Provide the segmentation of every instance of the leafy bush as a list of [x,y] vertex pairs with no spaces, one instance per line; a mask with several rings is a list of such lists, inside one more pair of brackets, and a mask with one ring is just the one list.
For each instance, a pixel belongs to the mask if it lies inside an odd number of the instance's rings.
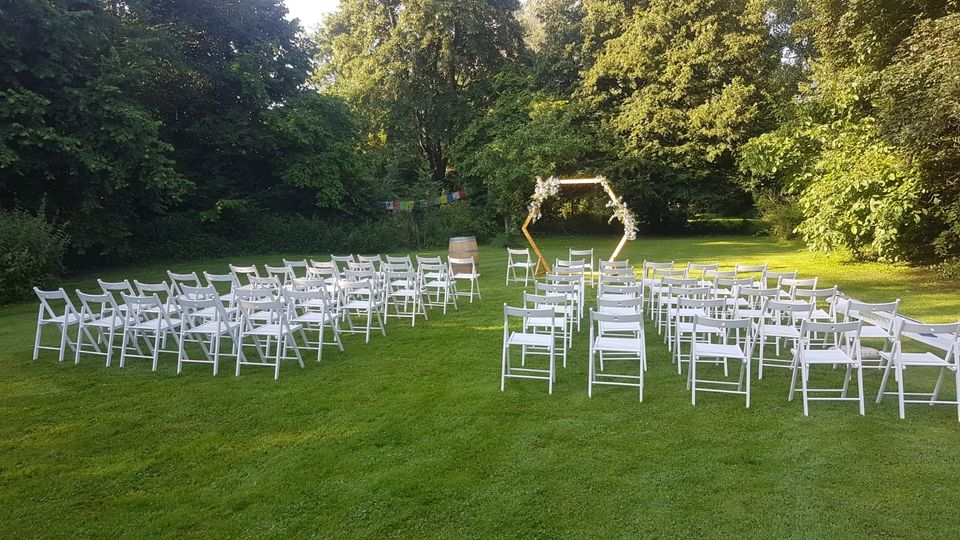
[[951,280],[960,281],[960,258],[952,258],[937,265],[937,270],[941,277]]
[[759,197],[756,204],[760,213],[760,219],[768,225],[767,231],[769,235],[780,240],[789,240],[797,237],[796,229],[803,220],[803,213],[795,202],[787,198],[765,197]]
[[63,271],[63,260],[68,240],[61,229],[45,221],[43,215],[37,216],[21,211],[0,211],[0,304],[29,297],[33,286],[46,287]]

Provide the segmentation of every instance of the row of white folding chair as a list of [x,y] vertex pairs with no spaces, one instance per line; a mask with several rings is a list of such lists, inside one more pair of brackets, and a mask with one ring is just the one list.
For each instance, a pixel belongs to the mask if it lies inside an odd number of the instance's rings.
[[[788,367],[793,371],[788,399],[792,401],[798,391],[802,394],[804,416],[809,415],[809,402],[814,401],[854,401],[858,403],[860,415],[864,414],[863,368],[860,341],[861,322],[838,323],[834,322],[817,322],[804,318],[798,331],[793,356]],[[691,392],[691,404],[696,405],[697,392],[738,394],[745,396],[745,406],[750,407],[752,351],[754,345],[752,328],[753,324],[749,319],[728,319],[697,316],[693,318],[690,363],[686,385]],[[845,366],[844,384],[837,388],[811,388],[808,383],[812,366]],[[697,371],[712,365],[723,365],[723,379],[717,375],[710,378]],[[740,369],[736,381],[728,379],[728,364],[731,360],[739,362]],[[856,372],[857,396],[848,396],[849,385]],[[742,343],[738,335],[746,336]],[[799,377],[800,389],[796,388]]]
[[[573,330],[569,317],[573,305],[567,294],[539,295],[524,293],[524,308],[515,308],[504,305],[504,327],[501,378],[501,392],[507,378],[531,378],[548,380],[550,394],[556,378],[556,355],[560,354],[565,368],[569,337]],[[592,397],[593,387],[599,385],[634,386],[638,388],[641,401],[643,397],[643,377],[647,367],[643,323],[642,304],[639,299],[600,300],[596,311],[591,310],[590,326],[588,395]],[[612,362],[618,365],[625,361],[636,366],[638,374],[606,372],[606,365]],[[546,356],[550,359],[547,369],[527,368],[527,356]],[[521,347],[521,359],[519,367],[511,362],[510,349],[514,346]],[[520,331],[510,331],[510,317],[520,318]]]
[[[244,357],[241,345],[247,336],[272,336],[282,348],[277,350],[285,359],[288,347],[280,342],[290,341],[293,331],[300,330],[307,348],[316,348],[319,362],[322,354],[323,330],[329,325],[333,331],[334,343],[342,349],[336,325],[336,315],[328,309],[325,295],[316,291],[284,290],[282,300],[267,289],[238,291],[239,299],[246,307],[262,306],[260,310],[226,309],[212,287],[192,287],[183,285],[184,294],[175,299],[177,318],[173,317],[157,296],[131,296],[123,293],[124,305],[118,305],[110,294],[90,295],[78,291],[85,315],[78,331],[77,363],[81,353],[103,354],[110,366],[116,329],[124,333],[120,365],[124,366],[126,357],[152,359],[152,368],[156,370],[160,352],[178,352],[178,374],[184,363],[212,363],[217,374],[223,337],[229,337],[233,343],[232,355],[238,356],[238,366],[250,362]],[[201,360],[189,357],[185,348],[186,343],[198,343],[205,357]],[[318,330],[319,336],[314,347],[303,330],[307,327]],[[169,338],[177,342],[177,351],[164,347]],[[145,354],[140,346],[141,339],[147,346],[149,355]],[[279,370],[278,359],[267,363]],[[283,318],[277,315],[277,305],[284,310]],[[83,349],[85,335],[90,349]],[[107,350],[100,350],[105,337]],[[91,336],[91,329],[98,334],[96,340]],[[268,365],[261,362],[255,365]]]
[[[517,249],[507,248],[507,257],[505,285],[522,282],[526,288],[531,278],[536,279],[537,261],[533,260],[529,248]],[[557,259],[555,267],[564,267],[577,266],[569,263],[580,263],[585,281],[593,287],[596,282],[595,269],[597,268],[594,249],[579,250],[570,248],[566,260]],[[600,260],[601,270],[608,261]]]

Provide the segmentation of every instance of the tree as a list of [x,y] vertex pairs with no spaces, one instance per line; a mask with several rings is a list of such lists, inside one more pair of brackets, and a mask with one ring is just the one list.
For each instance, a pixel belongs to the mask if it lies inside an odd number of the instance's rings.
[[13,0],[0,10],[0,101],[0,200],[5,208],[20,207],[38,213],[42,207],[51,218],[65,224],[76,251],[100,255],[121,249],[130,232],[130,222],[155,215],[178,201],[189,185],[174,167],[171,146],[160,136],[161,122],[134,97],[143,83],[143,73],[121,60],[110,42],[111,23],[95,1],[52,2],[32,0]]
[[903,149],[924,173],[926,188],[930,193],[929,206],[940,211],[932,213],[936,247],[939,257],[960,256],[960,12],[938,18],[922,20],[916,27],[914,33],[901,44],[891,64],[884,69],[877,98],[881,133],[891,144]]
[[584,76],[582,93],[597,112],[606,147],[619,162],[611,164],[618,172],[610,176],[632,177],[632,184],[623,188],[632,200],[645,198],[637,207],[647,207],[651,212],[639,212],[655,221],[667,221],[664,213],[675,209],[728,207],[739,198],[731,179],[736,173],[734,161],[740,145],[773,124],[775,99],[783,93],[783,79],[776,74],[791,67],[782,63],[779,45],[766,21],[765,2],[750,0],[694,0],[680,3],[673,0],[651,0],[647,6],[623,6],[621,13],[631,12],[620,35],[606,40],[592,67]]
[[589,131],[583,126],[584,118],[576,105],[560,97],[538,90],[535,77],[529,69],[517,65],[506,68],[493,79],[495,100],[487,113],[471,122],[457,140],[452,151],[459,175],[473,187],[473,192],[484,192],[488,211],[502,222],[506,233],[511,233],[526,214],[525,208],[534,186],[536,177],[576,173],[582,165],[582,160],[594,147]]
[[409,148],[422,156],[431,180],[442,184],[448,173],[449,147],[459,128],[468,121],[471,112],[464,99],[468,92],[517,55],[522,43],[520,27],[514,15],[520,4],[513,0],[344,0],[340,10],[329,17],[319,35],[321,67],[315,79],[316,83],[345,98],[357,112],[367,117],[386,144]]

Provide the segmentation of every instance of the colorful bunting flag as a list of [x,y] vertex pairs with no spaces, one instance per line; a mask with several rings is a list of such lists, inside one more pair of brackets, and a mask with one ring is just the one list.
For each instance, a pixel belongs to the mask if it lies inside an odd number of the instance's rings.
[[435,198],[414,200],[396,201],[383,201],[380,206],[389,211],[410,210],[416,208],[434,207],[449,204],[459,200],[466,200],[466,192],[464,188],[459,190],[445,193]]

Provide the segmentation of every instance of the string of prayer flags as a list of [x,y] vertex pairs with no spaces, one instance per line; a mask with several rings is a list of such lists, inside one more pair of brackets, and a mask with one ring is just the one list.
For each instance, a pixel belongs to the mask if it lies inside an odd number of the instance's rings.
[[434,198],[413,200],[383,201],[381,204],[383,208],[389,211],[402,211],[411,210],[415,208],[426,208],[440,206],[453,203],[453,202],[466,199],[466,194],[465,189],[459,189],[461,190],[444,193]]

